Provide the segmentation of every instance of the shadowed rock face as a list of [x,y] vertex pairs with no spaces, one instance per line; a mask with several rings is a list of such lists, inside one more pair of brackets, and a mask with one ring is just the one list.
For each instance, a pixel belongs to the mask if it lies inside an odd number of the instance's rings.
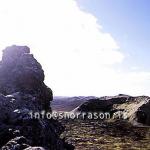
[[43,81],[44,81],[44,71],[43,71],[41,66],[36,60],[30,52],[29,48],[25,46],[10,46],[12,47],[8,47],[3,51],[3,55],[0,67],[0,92],[5,95],[8,95],[17,92],[22,92],[28,94],[35,95],[38,100],[38,102],[42,104],[40,109],[49,109],[49,105],[51,100],[52,100],[52,93],[51,89],[46,86]]
[[137,121],[140,122],[144,124],[146,124],[150,126],[150,100],[145,103],[140,107],[139,108],[136,114],[137,118]]
[[0,63],[0,108],[1,112],[0,119],[0,146],[2,150],[15,150],[32,149],[36,149],[63,150],[68,148],[73,149],[72,145],[69,145],[59,138],[60,134],[62,133],[64,129],[61,124],[54,120],[50,119],[32,119],[29,114],[31,111],[36,112],[47,111],[51,111],[50,102],[53,98],[51,89],[47,87],[44,83],[44,72],[40,64],[36,60],[30,52],[29,48],[25,46],[12,46],[6,48],[3,52],[2,60]]

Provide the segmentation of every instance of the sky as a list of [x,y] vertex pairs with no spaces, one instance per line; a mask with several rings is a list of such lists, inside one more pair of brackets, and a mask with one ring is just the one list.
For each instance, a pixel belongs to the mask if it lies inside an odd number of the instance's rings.
[[149,8],[150,4],[149,0],[77,0],[4,0],[0,0],[0,49],[2,50],[6,47],[12,45],[25,45],[29,46],[36,59],[40,62],[45,72],[45,83],[52,89],[55,96],[92,96],[115,95],[120,93],[132,95],[150,95],[150,70],[149,66],[150,44],[150,17]]

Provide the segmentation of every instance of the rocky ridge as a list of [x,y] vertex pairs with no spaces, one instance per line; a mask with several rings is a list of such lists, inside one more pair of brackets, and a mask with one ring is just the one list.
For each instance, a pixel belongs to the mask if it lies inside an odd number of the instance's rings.
[[[120,94],[116,96],[107,96],[94,99],[87,100],[87,101],[83,103],[72,111],[75,112],[109,112],[113,118],[113,119],[123,119],[133,124],[134,125],[146,125],[150,126],[150,97],[146,96],[139,96],[135,97],[122,94]],[[117,114],[125,115],[123,117],[119,118],[117,116]],[[116,114],[116,118],[115,116]]]

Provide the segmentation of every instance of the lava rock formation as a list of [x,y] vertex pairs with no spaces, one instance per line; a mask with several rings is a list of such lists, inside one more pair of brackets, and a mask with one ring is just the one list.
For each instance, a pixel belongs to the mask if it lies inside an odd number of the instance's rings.
[[33,56],[30,52],[29,47],[25,46],[15,46],[15,45],[6,48],[3,52],[2,60],[0,63],[0,108],[1,112],[0,119],[0,148],[3,150],[24,150],[22,149],[30,150],[34,150],[38,149],[45,150],[69,150],[73,149],[73,146],[68,144],[64,140],[59,137],[64,130],[63,126],[55,120],[51,119],[34,119],[29,115],[30,111],[36,112],[47,111],[51,111],[50,102],[53,99],[52,90],[44,84],[44,72],[41,66]]

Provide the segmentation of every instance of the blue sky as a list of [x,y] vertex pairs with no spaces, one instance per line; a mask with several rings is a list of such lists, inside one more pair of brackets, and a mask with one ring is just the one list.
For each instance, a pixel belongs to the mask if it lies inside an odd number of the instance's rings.
[[61,96],[87,96],[91,95],[95,96],[114,95],[121,93],[132,95],[150,95],[150,69],[149,65],[150,47],[150,28],[149,30],[150,23],[149,6],[150,2],[147,0],[12,0],[0,1],[0,49],[3,50],[6,46],[15,45],[25,45],[29,46],[36,59],[40,62],[45,72],[45,83],[52,88],[54,95]]
[[150,53],[150,1],[148,0],[77,0],[78,3],[81,8],[82,9],[89,12],[93,14],[98,18],[98,22],[103,26],[103,30],[110,33],[115,39],[118,43],[121,49],[125,55],[126,56],[125,60],[120,67],[122,67],[125,69],[130,69],[131,65],[135,69],[141,70],[150,71],[150,63],[149,59]]

